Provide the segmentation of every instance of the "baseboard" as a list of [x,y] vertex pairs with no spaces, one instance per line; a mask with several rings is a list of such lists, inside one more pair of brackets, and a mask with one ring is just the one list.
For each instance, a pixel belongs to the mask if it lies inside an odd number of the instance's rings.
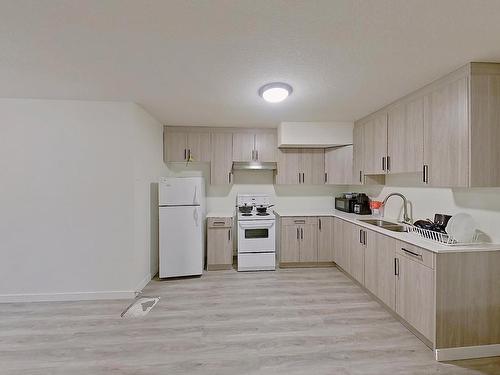
[[50,293],[28,294],[8,294],[0,295],[0,303],[9,303],[32,302],[44,302],[67,301],[101,300],[126,299],[133,299],[136,295],[135,291],[104,291],[102,292],[87,292],[65,293]]
[[140,282],[136,287],[134,290],[136,295],[140,293],[144,288],[152,279],[153,276],[151,274],[147,274]]
[[76,301],[101,300],[134,299],[151,280],[152,278],[151,274],[147,274],[133,290],[129,291],[113,291],[91,292],[58,293],[47,293],[25,294],[6,294],[0,295],[0,303],[11,303],[34,302],[51,302]]
[[500,344],[492,344],[490,345],[485,345],[462,347],[449,348],[437,349],[435,351],[436,361],[449,361],[489,357],[500,356]]

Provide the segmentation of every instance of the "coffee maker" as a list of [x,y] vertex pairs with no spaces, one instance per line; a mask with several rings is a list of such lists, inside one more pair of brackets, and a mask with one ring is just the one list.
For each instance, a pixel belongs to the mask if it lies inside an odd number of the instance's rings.
[[355,214],[364,215],[371,215],[370,202],[369,198],[366,194],[362,193],[359,193],[355,199],[354,208],[354,212]]

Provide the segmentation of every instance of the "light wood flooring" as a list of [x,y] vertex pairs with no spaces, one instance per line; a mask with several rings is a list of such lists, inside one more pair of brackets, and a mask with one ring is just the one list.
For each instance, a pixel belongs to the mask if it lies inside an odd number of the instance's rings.
[[500,357],[447,363],[436,363],[430,350],[342,273],[335,268],[319,269],[290,269],[273,272],[243,273],[220,271],[206,273],[203,277],[169,281],[154,280],[144,290],[145,295],[162,297],[160,301],[145,318],[123,320],[119,315],[129,302],[117,301],[1,304],[0,309],[0,374],[278,374],[388,374],[500,374]]

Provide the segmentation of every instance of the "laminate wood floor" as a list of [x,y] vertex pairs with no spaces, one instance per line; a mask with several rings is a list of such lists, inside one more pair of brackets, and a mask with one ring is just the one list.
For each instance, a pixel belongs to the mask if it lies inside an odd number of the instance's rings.
[[162,297],[160,301],[145,318],[121,319],[120,314],[129,302],[125,301],[103,301],[0,304],[0,374],[7,374],[250,374],[454,374],[500,374],[500,358],[494,358],[445,363],[436,363],[430,350],[342,273],[335,268],[279,270],[275,272],[239,273],[232,271],[207,272],[203,277],[168,281],[153,280],[144,290],[145,295]]

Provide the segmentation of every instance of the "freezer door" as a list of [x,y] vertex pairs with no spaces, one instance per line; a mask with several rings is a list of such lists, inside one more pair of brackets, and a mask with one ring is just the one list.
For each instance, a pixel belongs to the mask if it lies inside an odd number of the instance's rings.
[[205,193],[204,185],[204,181],[202,177],[186,177],[184,178],[166,177],[159,180],[159,205],[162,206],[196,205],[200,205]]
[[159,274],[160,278],[196,275],[201,275],[203,269],[204,247],[203,233],[204,219],[200,207],[196,206],[181,206],[177,207],[159,207]]

